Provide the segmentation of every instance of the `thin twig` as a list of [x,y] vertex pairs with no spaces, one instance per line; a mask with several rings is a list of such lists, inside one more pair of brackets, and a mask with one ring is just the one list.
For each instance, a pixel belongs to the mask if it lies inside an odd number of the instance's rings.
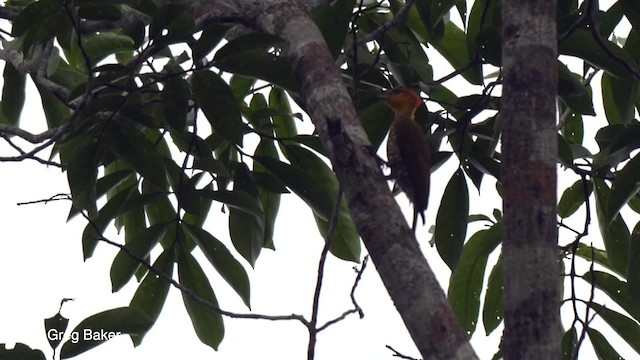
[[389,345],[386,345],[384,346],[393,352],[392,356],[395,357],[408,360],[419,360],[416,358],[410,357],[399,352]]
[[62,168],[61,164],[56,162],[43,159],[38,157],[34,154],[30,154],[26,152],[12,141],[8,136],[0,132],[0,136],[14,149],[20,154],[19,156],[9,157],[4,156],[0,157],[0,162],[21,161],[27,159],[31,159],[36,161],[44,165],[48,165],[57,167]]
[[338,220],[338,216],[341,208],[342,198],[343,193],[341,188],[339,188],[337,194],[331,216],[326,236],[324,248],[323,247],[319,261],[317,275],[316,286],[313,299],[311,318],[308,323],[309,337],[307,360],[314,360],[315,351],[315,347],[317,340],[317,336],[318,330],[316,326],[317,324],[319,308],[319,303],[325,268],[325,263],[330,249],[333,236]]
[[324,324],[316,329],[318,333],[324,330],[330,326],[343,320],[349,315],[354,313],[358,313],[361,320],[364,316],[364,312],[357,302],[355,298],[355,291],[362,277],[364,271],[368,262],[368,256],[365,256],[363,260],[362,264],[360,268],[354,267],[355,272],[356,270],[357,275],[351,289],[350,296],[354,308],[348,310],[344,312],[339,316],[333,319],[328,321]]
[[347,61],[347,58],[352,58],[357,48],[377,39],[390,28],[398,24],[404,20],[408,14],[409,10],[416,0],[407,0],[401,9],[388,21],[384,23],[364,37],[360,39],[355,43],[336,59],[335,64],[339,67]]
[[581,334],[576,345],[575,351],[571,359],[578,359],[579,351],[582,344],[587,334],[587,330],[589,327],[589,323],[593,320],[594,316],[590,316],[591,305],[593,302],[595,295],[595,274],[594,269],[595,259],[595,252],[592,244],[591,247],[591,263],[589,271],[590,275],[590,284],[591,286],[590,297],[586,305],[585,312],[585,319],[582,325],[582,329]]

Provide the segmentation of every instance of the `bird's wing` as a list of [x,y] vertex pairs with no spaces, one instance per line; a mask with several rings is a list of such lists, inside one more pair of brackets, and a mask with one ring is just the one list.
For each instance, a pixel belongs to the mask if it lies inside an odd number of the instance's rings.
[[[430,182],[429,152],[422,129],[416,122],[410,119],[402,119],[396,128],[396,139],[399,153],[414,189],[414,199],[410,199],[414,202],[414,207],[421,213],[427,208]],[[419,143],[419,146],[414,145]]]

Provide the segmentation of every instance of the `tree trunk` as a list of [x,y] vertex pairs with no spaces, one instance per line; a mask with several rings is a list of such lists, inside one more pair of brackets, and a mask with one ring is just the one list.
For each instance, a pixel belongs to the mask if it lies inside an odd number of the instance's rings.
[[504,85],[501,112],[504,122],[502,150],[503,156],[503,208],[504,296],[505,312],[504,351],[505,359],[560,359],[561,324],[559,311],[560,301],[560,280],[557,243],[556,210],[557,176],[556,172],[557,154],[556,107],[555,102],[557,82],[557,39],[555,18],[556,0],[503,0],[502,57]]

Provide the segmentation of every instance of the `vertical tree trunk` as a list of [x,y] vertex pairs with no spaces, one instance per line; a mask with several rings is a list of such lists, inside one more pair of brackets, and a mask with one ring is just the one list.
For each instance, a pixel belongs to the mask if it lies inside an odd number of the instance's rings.
[[504,359],[560,359],[561,326],[559,313],[560,295],[556,217],[557,158],[556,109],[555,103],[557,79],[557,41],[555,17],[556,0],[503,0],[503,43],[502,54],[504,83],[501,113],[504,120],[502,151],[503,151],[504,221],[503,225],[505,330],[504,335]]

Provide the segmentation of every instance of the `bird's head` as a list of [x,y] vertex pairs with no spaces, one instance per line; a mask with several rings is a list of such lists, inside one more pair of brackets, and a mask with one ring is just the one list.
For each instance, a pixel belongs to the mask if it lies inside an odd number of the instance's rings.
[[413,118],[415,111],[420,105],[423,102],[413,89],[409,88],[396,88],[383,95],[383,98],[387,105],[395,112],[397,116],[403,116]]

